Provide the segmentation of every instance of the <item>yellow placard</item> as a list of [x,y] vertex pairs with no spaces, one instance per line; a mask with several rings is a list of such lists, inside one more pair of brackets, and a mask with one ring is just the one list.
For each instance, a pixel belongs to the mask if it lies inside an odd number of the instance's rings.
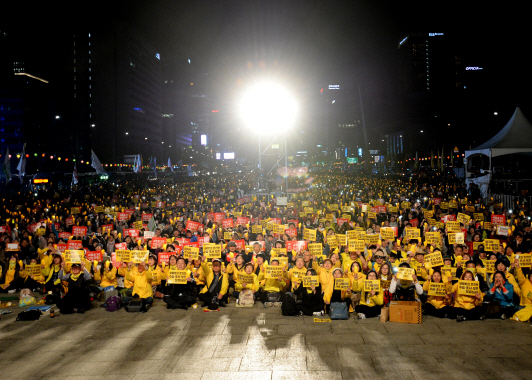
[[489,230],[493,229],[492,223],[490,222],[483,222],[483,228],[487,230]]
[[430,219],[428,218],[433,218],[434,213],[431,209],[430,211],[428,210],[424,212],[424,214],[425,218]]
[[416,227],[408,227],[406,228],[405,229],[405,237],[406,241],[412,240],[413,239],[418,239],[416,238],[420,237],[420,229]]
[[138,221],[134,222],[134,228],[137,230],[141,230],[143,227],[143,222],[141,221]]
[[334,281],[334,290],[345,290],[349,289],[349,279],[345,278],[335,278]]
[[327,319],[313,318],[313,321],[317,323],[331,322],[331,319]]
[[282,255],[286,256],[287,254],[287,248],[272,248],[270,252],[271,257],[276,257],[280,255]]
[[378,280],[364,280],[364,292],[369,292],[373,291],[377,292],[380,291],[380,281]]
[[458,285],[458,294],[463,295],[473,296],[476,294],[480,293],[479,285],[479,281],[473,281],[459,280]]
[[362,251],[364,251],[365,246],[365,242],[366,241],[357,239],[355,240],[348,240],[348,246],[349,252]]
[[382,227],[380,230],[380,234],[382,238],[382,239],[389,240],[394,240],[395,236],[395,234],[394,230],[388,227]]
[[412,268],[399,267],[397,273],[397,277],[399,280],[412,281],[413,279],[413,277],[411,277],[415,274],[415,270]]
[[429,287],[428,295],[431,296],[445,297],[447,293],[446,288],[446,283],[440,282],[441,283],[430,282]]
[[450,209],[449,208],[449,202],[441,202],[440,204],[440,208],[444,210]]
[[499,250],[500,244],[498,239],[487,239],[485,240],[484,241],[484,245],[485,251],[496,252],[500,251]]
[[238,276],[238,282],[248,284],[252,284],[254,283],[254,279],[253,274],[249,275],[246,273],[243,274],[239,273]]
[[198,247],[190,246],[185,246],[184,249],[184,257],[185,259],[194,260],[198,259],[199,255],[199,249]]
[[327,244],[331,247],[337,247],[338,245],[338,241],[335,235],[331,235],[333,236],[327,236]]
[[116,253],[116,260],[121,262],[125,262],[126,263],[131,261],[131,254],[129,250],[117,250]]
[[41,273],[41,268],[39,264],[28,264],[24,266],[28,276],[39,276]]
[[323,252],[323,248],[321,243],[314,243],[312,244],[308,244],[308,249],[311,254],[312,255],[321,256]]
[[518,259],[520,267],[525,268],[531,268],[532,264],[532,255],[530,254],[519,254],[519,259]]
[[481,213],[475,213],[474,212],[473,217],[477,222],[483,222],[484,220],[484,215]]
[[262,226],[260,225],[253,225],[252,228],[252,233],[258,234],[256,233],[262,233]]
[[447,227],[448,232],[460,232],[461,230],[460,226],[460,222],[456,221],[449,221],[445,223],[446,229]]
[[96,213],[103,213],[104,211],[104,207],[102,206],[95,206],[95,208],[94,208]]
[[365,241],[368,244],[377,244],[380,238],[380,235],[378,234],[366,234]]
[[464,242],[464,233],[462,232],[452,232],[448,233],[448,239],[450,244],[463,244]]
[[270,265],[265,268],[265,278],[278,278],[283,276],[283,268],[280,266],[274,266]]
[[79,214],[80,212],[80,208],[78,207],[72,207],[71,210],[71,214],[74,215]]
[[229,231],[230,232],[226,231],[224,233],[224,240],[231,240],[232,238],[233,232]]
[[65,264],[80,264],[81,262],[84,257],[84,250],[66,250],[64,253]]
[[214,259],[215,258],[221,258],[221,246],[217,244],[211,243],[207,244],[203,244],[203,255],[208,258]]
[[456,201],[450,201],[449,204],[449,208],[456,209],[458,208],[458,202]]
[[148,260],[149,255],[149,251],[133,250],[128,252],[130,252],[131,261],[134,263],[136,263],[147,262]]
[[458,213],[457,217],[457,221],[463,223],[466,228],[469,224],[471,218],[469,215],[461,213]]
[[444,264],[441,252],[437,251],[437,252],[426,254],[424,258],[429,264],[430,262],[431,267],[441,266],[445,265]]
[[358,239],[358,231],[354,230],[350,230],[346,231],[347,240],[354,240]]
[[426,232],[425,235],[425,241],[432,245],[437,245],[441,244],[441,236],[439,232]]
[[303,286],[307,288],[309,288],[313,286],[316,287],[318,287],[319,283],[319,277],[317,276],[303,276]]
[[375,212],[371,212],[371,211],[367,213],[368,215],[368,219],[376,219],[376,214]]
[[304,239],[307,240],[311,241],[315,241],[317,240],[316,235],[317,231],[316,230],[308,229],[304,229]]
[[494,273],[496,270],[495,266],[496,260],[487,260],[483,263],[485,263],[486,271],[488,273]]
[[278,260],[280,266],[286,266],[284,265],[288,264],[288,257],[284,256],[279,256],[275,257],[275,260]]
[[187,283],[188,271],[186,270],[178,270],[170,269],[168,275],[167,282],[170,284],[185,284]]
[[335,235],[338,242],[338,244],[343,246],[347,245],[347,235],[339,234],[337,234]]

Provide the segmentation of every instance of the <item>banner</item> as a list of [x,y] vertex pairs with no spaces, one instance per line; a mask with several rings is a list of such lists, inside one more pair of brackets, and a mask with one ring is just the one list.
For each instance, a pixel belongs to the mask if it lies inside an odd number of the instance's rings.
[[186,270],[180,270],[170,269],[168,275],[167,282],[170,284],[185,284],[187,283],[188,271]]
[[68,264],[76,264],[74,263],[80,264],[84,256],[84,251],[82,250],[66,250],[64,254],[65,263]]
[[131,260],[132,262],[137,264],[143,262],[147,262],[148,260],[149,255],[149,251],[133,250],[129,252],[131,253],[130,254]]
[[430,282],[429,287],[428,295],[431,296],[445,297],[447,293],[446,288],[446,283],[439,282],[441,283]]
[[313,287],[311,286],[318,287],[319,285],[319,276],[303,276],[303,286],[307,288]]
[[283,268],[280,266],[274,266],[270,265],[266,267],[265,268],[265,278],[272,278],[276,279],[283,276]]
[[214,259],[215,258],[221,258],[221,246],[217,244],[211,243],[207,244],[203,244],[203,255],[208,258]]
[[459,280],[458,285],[458,294],[462,295],[473,296],[476,294],[480,293],[479,285],[479,281],[473,281]]

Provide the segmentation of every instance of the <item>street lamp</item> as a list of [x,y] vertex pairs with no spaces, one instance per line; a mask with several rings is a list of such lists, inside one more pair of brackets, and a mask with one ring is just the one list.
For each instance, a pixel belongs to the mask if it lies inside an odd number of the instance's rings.
[[286,133],[293,125],[295,121],[298,108],[297,103],[291,94],[283,87],[276,83],[267,81],[256,84],[249,88],[243,97],[240,106],[240,114],[247,127],[259,135],[259,181],[262,174],[262,162],[261,157],[272,143],[269,144],[264,152],[261,149],[261,135],[277,135],[284,132],[284,143],[285,147],[284,151],[285,165],[286,191],[288,195],[288,173],[287,152]]

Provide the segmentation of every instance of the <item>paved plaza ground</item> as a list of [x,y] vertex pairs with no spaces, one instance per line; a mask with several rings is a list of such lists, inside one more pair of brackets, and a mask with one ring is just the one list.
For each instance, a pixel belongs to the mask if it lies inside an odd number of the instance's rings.
[[201,309],[167,310],[163,301],[157,300],[151,310],[146,314],[128,313],[124,310],[112,313],[97,307],[83,314],[61,315],[53,319],[46,315],[33,322],[15,322],[19,307],[11,307],[13,314],[0,316],[0,380],[23,379],[108,379],[181,379],[185,380],[236,379],[290,379],[413,379],[532,379],[532,328],[530,324],[499,320],[462,322],[425,317],[421,325],[380,323],[377,319],[336,321],[318,324],[310,317],[282,317],[279,308],[263,308],[260,303],[251,308],[236,308],[234,302],[219,312],[206,313]]

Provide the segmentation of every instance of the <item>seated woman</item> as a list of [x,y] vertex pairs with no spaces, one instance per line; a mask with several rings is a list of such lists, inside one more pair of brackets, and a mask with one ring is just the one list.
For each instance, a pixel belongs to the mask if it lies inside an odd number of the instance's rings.
[[235,286],[235,290],[232,295],[236,298],[238,304],[238,300],[240,293],[244,290],[251,290],[254,294],[259,288],[258,276],[254,272],[254,264],[251,262],[249,262],[244,265],[244,271],[242,275],[252,276],[253,282],[249,283],[243,282],[242,276],[238,276],[236,280]]
[[[359,304],[355,307],[358,319],[364,319],[369,318],[376,317],[380,315],[383,304],[383,293],[382,289],[377,292],[375,291],[365,292],[362,284],[362,289],[358,288],[355,291],[361,291],[361,300]],[[367,275],[367,280],[378,280],[376,271],[370,271]],[[357,281],[357,288],[360,285]]]
[[126,276],[126,280],[131,282],[133,284],[131,297],[127,296],[122,299],[126,304],[134,298],[138,298],[142,301],[141,312],[147,312],[153,302],[152,281],[151,273],[148,269],[148,264],[144,262],[138,264],[136,272],[133,269],[134,263],[129,261]]
[[[312,286],[308,288],[304,288],[302,278],[301,278],[298,286],[294,292],[298,300],[301,300],[301,302],[296,304],[296,310],[302,315],[313,316],[324,316],[324,303],[322,295],[321,283],[316,287]],[[313,269],[309,269],[306,273],[307,276],[316,276],[317,274]],[[303,262],[303,257],[296,259],[296,266],[299,262]]]
[[88,283],[92,277],[88,270],[85,268],[85,264],[82,260],[81,264],[72,264],[68,275],[64,272],[65,262],[61,262],[61,269],[59,273],[59,280],[68,282],[68,292],[62,299],[58,300],[56,304],[62,314],[83,313],[90,308],[91,304],[90,293],[88,286]]
[[351,302],[351,288],[339,290],[335,289],[335,285],[336,279],[340,279],[345,278],[342,268],[335,268],[332,273],[333,279],[332,283],[328,287],[324,289],[324,294],[323,296],[326,307],[326,313],[330,313],[330,304],[334,302],[335,303],[340,303],[342,302],[346,304],[347,310],[352,311]]
[[244,258],[241,254],[237,254],[233,258],[231,262],[229,262],[226,269],[226,273],[228,274],[229,282],[229,287],[236,290],[236,283],[238,280],[238,274],[244,272]]
[[[260,285],[262,283],[262,288],[257,295],[265,307],[277,306],[281,306],[282,302],[281,301],[283,293],[284,288],[286,287],[286,283],[283,276],[276,278],[265,278],[265,268],[262,264],[258,280]],[[270,266],[279,266],[279,260],[276,258],[272,258]]]
[[175,309],[177,308],[186,310],[196,302],[196,297],[193,290],[194,280],[190,270],[186,266],[186,260],[182,257],[177,258],[176,267],[178,271],[187,271],[186,284],[167,284],[169,292],[163,297],[163,301],[167,304],[167,309]]
[[440,269],[435,269],[423,286],[423,290],[427,293],[429,292],[431,283],[444,283],[446,292],[445,296],[436,296],[428,295],[424,308],[424,313],[439,318],[446,318],[454,314],[451,305],[450,307],[451,298],[450,294],[452,289],[452,277],[447,278],[447,282],[445,283],[443,281],[442,275]]
[[[455,295],[454,310],[457,322],[468,320],[484,320],[484,310],[482,306],[483,300],[483,293],[477,293],[474,295],[470,295],[458,294],[458,289],[460,282],[459,283],[454,284],[451,292]],[[474,281],[474,276],[472,272],[467,270],[461,275],[461,280],[470,281]]]
[[[390,283],[389,292],[393,295],[393,299],[399,301],[419,301],[419,296],[423,295],[423,289],[417,278],[415,274],[412,275],[412,280],[399,280],[397,274],[395,274]],[[399,265],[399,268],[405,267],[406,268],[410,268],[410,264],[404,262]]]
[[201,260],[197,259],[193,260],[191,260],[188,265],[188,269],[191,270],[192,276],[193,276],[195,281],[193,286],[194,294],[197,296],[205,285],[205,276],[201,268]]
[[10,291],[14,292],[26,288],[32,290],[39,291],[41,285],[35,280],[27,275],[23,265],[21,266],[22,261],[18,260],[18,254],[13,254],[8,261],[7,265],[1,270],[0,285],[0,293],[6,293]]
[[166,275],[160,266],[157,265],[157,256],[151,254],[148,259],[148,269],[152,276],[152,289],[153,293],[162,290],[162,281],[166,279]]
[[94,268],[94,278],[97,283],[99,283],[98,287],[102,290],[105,288],[112,286],[116,288],[118,287],[117,274],[117,269],[113,265],[111,261],[107,259],[102,262],[99,266]]
[[391,302],[393,297],[389,290],[390,285],[393,277],[392,271],[390,265],[387,261],[386,263],[382,264],[378,272],[378,277],[381,283],[381,287],[383,291],[383,306],[387,306]]
[[[494,274],[494,282],[487,293],[487,297],[490,301],[494,301],[498,302],[501,308],[498,312],[485,316],[488,318],[499,318],[504,320],[510,317],[512,317],[516,310],[513,300],[513,285],[508,281],[507,281],[504,273],[500,271],[496,271]],[[488,306],[488,314],[490,309]]]
[[350,269],[347,275],[350,282],[351,290],[351,305],[353,309],[358,305],[361,299],[361,292],[357,289],[363,289],[364,280],[366,279],[366,275],[363,273],[361,265],[358,261],[354,261],[351,265]]
[[51,291],[53,293],[58,294],[64,291],[63,287],[59,278],[59,271],[61,270],[63,261],[62,256],[58,254],[53,254],[51,263],[43,268],[41,265],[41,271],[45,279],[44,291],[48,293]]

